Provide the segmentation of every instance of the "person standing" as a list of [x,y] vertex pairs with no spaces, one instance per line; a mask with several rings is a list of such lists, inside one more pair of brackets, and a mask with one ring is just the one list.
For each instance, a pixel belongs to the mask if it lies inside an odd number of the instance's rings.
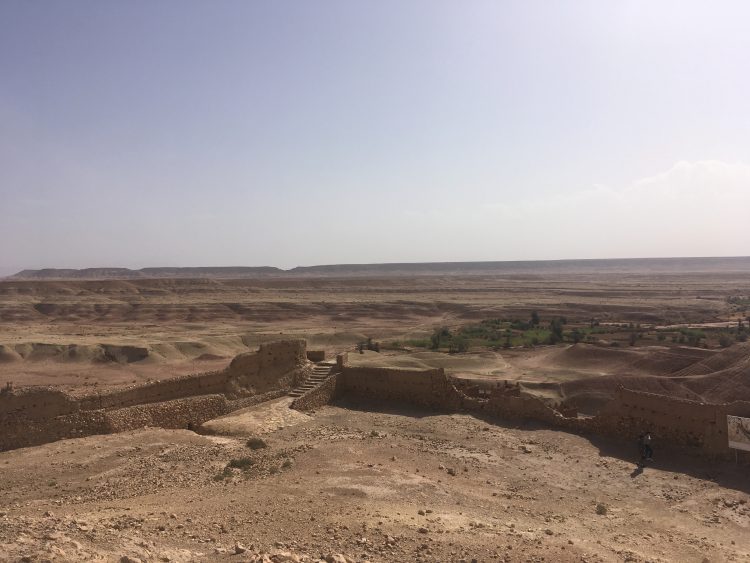
[[653,450],[651,445],[652,439],[650,431],[646,431],[641,434],[638,439],[639,451],[641,457],[639,465],[643,466],[647,462],[653,461]]

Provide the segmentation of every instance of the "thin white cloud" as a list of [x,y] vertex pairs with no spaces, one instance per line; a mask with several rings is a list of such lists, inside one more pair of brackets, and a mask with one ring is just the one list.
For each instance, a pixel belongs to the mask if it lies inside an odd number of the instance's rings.
[[708,160],[693,162],[681,161],[662,173],[637,180],[624,187],[598,186],[558,195],[527,199],[521,202],[485,206],[478,216],[468,208],[463,210],[465,231],[479,240],[490,237],[499,242],[498,249],[511,250],[511,255],[503,254],[504,258],[542,258],[739,255],[750,254],[750,230],[746,227],[750,211],[750,164]]

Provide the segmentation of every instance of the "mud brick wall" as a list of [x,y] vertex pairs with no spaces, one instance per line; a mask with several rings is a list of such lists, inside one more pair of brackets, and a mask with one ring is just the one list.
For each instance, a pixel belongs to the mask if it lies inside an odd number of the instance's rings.
[[19,416],[0,419],[0,451],[43,444],[61,439],[81,437],[95,434],[106,433],[108,426],[104,411],[84,411],[43,419]]
[[567,417],[535,397],[495,391],[487,398],[468,396],[454,386],[441,370],[414,370],[391,368],[344,367],[334,393],[322,394],[310,398],[310,407],[302,400],[299,408],[317,408],[326,400],[341,395],[358,399],[406,403],[450,412],[459,410],[483,413],[503,419],[522,420],[535,420],[576,432],[591,432],[624,441],[635,441],[641,432],[650,430],[660,445],[681,447],[704,454],[726,456],[731,453],[727,440],[726,415],[750,416],[750,402],[737,402],[726,404],[709,404],[620,388],[615,398],[595,417]]
[[90,410],[106,408],[121,408],[140,404],[161,402],[189,396],[223,393],[228,386],[229,376],[224,370],[184,376],[163,381],[144,384],[120,390],[99,393],[82,398],[78,403],[81,410]]
[[306,344],[305,340],[287,340],[260,345],[259,351],[238,355],[225,370],[192,375],[75,398],[59,390],[42,388],[1,391],[0,396],[0,450],[36,445],[60,439],[120,431],[148,425],[169,428],[185,428],[190,424],[196,427],[207,420],[244,406],[283,395],[307,375]]
[[279,388],[290,389],[298,383],[305,377],[304,371],[307,363],[306,352],[306,341],[302,339],[275,342],[261,345],[258,353],[247,353],[236,356],[225,371],[228,377],[228,387],[224,393],[233,398],[265,393]]
[[228,411],[228,403],[225,396],[216,394],[175,400],[159,403],[153,403],[122,408],[104,412],[109,432],[118,432],[148,426],[167,428],[196,428],[202,423],[222,415]]
[[343,394],[357,399],[408,403],[430,408],[447,408],[452,387],[449,383],[443,369],[417,370],[390,368],[360,367],[345,366],[341,373],[340,389]]
[[730,452],[727,435],[727,415],[750,416],[750,402],[741,401],[725,404],[709,404],[620,388],[616,396],[593,421],[594,430],[605,434],[636,436],[645,430],[650,430],[661,443],[698,448],[707,453],[726,454]]
[[295,409],[301,411],[308,411],[313,410],[330,403],[342,394],[341,383],[339,378],[340,374],[333,374],[327,378],[324,382],[294,400],[290,406]]
[[649,430],[659,442],[692,447],[713,451],[719,450],[723,438],[723,449],[727,449],[726,426],[726,419],[721,419],[719,405],[713,405],[628,390],[621,387],[614,399],[603,408],[601,413],[595,417],[596,430],[609,434],[628,436],[634,439],[643,431]]
[[0,421],[5,417],[17,416],[23,414],[31,419],[43,419],[69,413],[78,409],[77,402],[63,391],[45,388],[29,388],[0,393]]
[[307,350],[307,359],[313,362],[323,362],[326,358],[326,350]]

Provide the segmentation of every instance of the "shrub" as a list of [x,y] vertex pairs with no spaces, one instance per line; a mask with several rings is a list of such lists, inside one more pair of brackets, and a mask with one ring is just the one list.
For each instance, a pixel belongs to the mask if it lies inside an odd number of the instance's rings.
[[213,480],[218,482],[224,480],[224,479],[232,476],[232,471],[230,467],[226,466],[222,471],[213,477]]
[[607,507],[602,503],[598,503],[596,506],[596,513],[599,515],[606,515],[607,513]]
[[268,447],[267,443],[262,439],[258,437],[251,437],[246,444],[250,449],[255,450],[262,449]]
[[540,319],[539,315],[537,311],[532,311],[530,319],[530,325],[535,327],[539,325],[540,321]]
[[558,318],[554,319],[550,322],[550,334],[548,338],[548,344],[555,344],[563,340],[563,318]]
[[238,469],[247,470],[254,465],[254,460],[248,457],[237,458],[231,459],[227,465],[227,468],[234,468]]
[[452,342],[449,348],[449,353],[460,353],[467,352],[469,348],[468,340],[462,337],[455,337]]
[[430,348],[437,351],[440,347],[443,341],[450,340],[451,336],[450,330],[446,327],[441,327],[434,331],[430,338]]

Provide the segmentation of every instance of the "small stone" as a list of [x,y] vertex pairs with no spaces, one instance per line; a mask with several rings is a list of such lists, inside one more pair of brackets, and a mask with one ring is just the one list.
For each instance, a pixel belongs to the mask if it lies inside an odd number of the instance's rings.
[[241,554],[246,552],[247,548],[239,542],[235,542],[234,550],[235,554]]
[[418,532],[422,534],[426,534],[429,532],[428,528],[424,527],[420,527],[419,529],[418,527]]

